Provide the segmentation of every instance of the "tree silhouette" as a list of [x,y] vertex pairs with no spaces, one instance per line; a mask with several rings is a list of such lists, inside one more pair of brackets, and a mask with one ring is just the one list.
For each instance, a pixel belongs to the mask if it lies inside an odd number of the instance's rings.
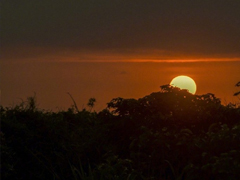
[[[240,91],[239,91],[235,93],[234,92],[234,96],[238,96],[240,93]],[[239,87],[240,87],[240,81],[234,86]],[[238,98],[240,99],[239,96]]]
[[87,104],[87,105],[90,109],[90,113],[95,104],[96,100],[95,98],[90,98]]
[[168,180],[183,179],[189,180],[194,179],[240,179],[239,169],[240,165],[240,107],[222,105],[220,100],[212,94],[194,95],[185,90],[163,84],[158,92],[154,92],[139,99],[125,99],[120,97],[112,99],[108,104],[106,109],[99,112],[91,112],[95,102],[95,98],[90,98],[88,104],[89,109],[78,110],[75,102],[74,109],[70,108],[66,111],[52,112],[42,111],[35,107],[35,98],[29,98],[19,105],[12,107],[0,107],[1,123],[1,176],[5,179],[49,179],[134,179],[144,180],[170,179]]

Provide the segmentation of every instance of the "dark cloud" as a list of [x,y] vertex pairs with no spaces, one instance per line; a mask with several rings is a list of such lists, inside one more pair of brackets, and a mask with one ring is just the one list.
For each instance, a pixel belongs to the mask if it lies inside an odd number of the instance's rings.
[[2,0],[1,5],[1,43],[3,47],[14,46],[58,47],[78,49],[99,50],[104,50],[109,49],[123,51],[131,49],[155,49],[200,55],[205,54],[210,56],[220,54],[240,56],[240,0],[231,0],[227,1],[223,0],[194,0],[196,1],[185,0],[181,1],[177,0],[168,1],[164,0],[134,1],[101,0],[102,1],[90,0],[86,1],[80,0],[43,0],[39,1],[25,0]]
[[120,74],[123,75],[127,74],[127,71],[121,71]]

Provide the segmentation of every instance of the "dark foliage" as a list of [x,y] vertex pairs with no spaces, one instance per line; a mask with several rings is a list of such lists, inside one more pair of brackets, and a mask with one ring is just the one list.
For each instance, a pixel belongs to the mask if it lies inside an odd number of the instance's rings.
[[193,95],[185,91],[165,84],[161,90],[139,99],[130,99],[116,98],[107,104],[107,108],[98,113],[92,110],[95,102],[94,98],[90,99],[88,104],[89,110],[78,110],[75,102],[74,106],[66,111],[52,112],[37,109],[35,97],[28,98],[27,102],[13,107],[1,107],[1,179],[54,179],[58,180],[65,179],[120,179],[150,179],[169,179],[173,180],[178,179],[195,180],[210,179],[240,179],[239,171],[240,167],[240,108],[231,104],[224,106],[213,94]]

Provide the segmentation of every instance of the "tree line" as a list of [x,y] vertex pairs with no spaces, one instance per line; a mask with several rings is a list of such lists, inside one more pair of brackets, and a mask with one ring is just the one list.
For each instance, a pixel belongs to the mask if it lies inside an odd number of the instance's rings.
[[130,180],[152,180],[167,179],[171,180],[184,179],[188,180],[197,179],[240,179],[239,171],[240,167],[240,107],[234,104],[222,105],[220,99],[213,94],[194,95],[185,90],[167,85],[162,85],[159,91],[138,99],[125,99],[120,97],[112,99],[102,111],[96,113],[93,109],[96,99],[91,98],[88,103],[88,108],[79,110],[75,102],[72,107],[66,110],[55,112],[38,109],[35,97],[29,97],[26,101],[12,107],[1,107],[1,175],[3,179],[56,179],[91,180],[95,179]]

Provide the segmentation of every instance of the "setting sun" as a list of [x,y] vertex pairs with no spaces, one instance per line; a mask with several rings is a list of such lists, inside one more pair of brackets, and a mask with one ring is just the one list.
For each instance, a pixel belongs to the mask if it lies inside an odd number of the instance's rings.
[[172,80],[170,83],[170,85],[177,87],[179,87],[181,89],[185,89],[189,91],[190,93],[195,94],[196,92],[196,85],[195,81],[191,78],[187,76],[181,75],[182,76],[178,76],[173,79]]

